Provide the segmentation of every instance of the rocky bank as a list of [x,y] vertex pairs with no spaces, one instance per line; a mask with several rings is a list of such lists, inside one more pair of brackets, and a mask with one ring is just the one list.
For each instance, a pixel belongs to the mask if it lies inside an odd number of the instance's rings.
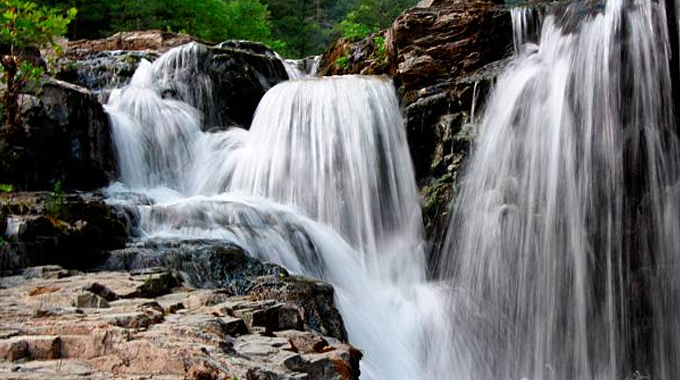
[[[219,379],[284,380],[300,379],[329,380],[358,379],[360,351],[334,337],[323,336],[318,332],[303,329],[303,317],[309,310],[261,291],[265,284],[282,280],[272,276],[255,279],[255,284],[242,295],[236,295],[224,290],[202,290],[186,286],[176,273],[153,269],[135,273],[115,272],[83,273],[55,266],[28,268],[18,275],[0,278],[0,377],[7,379],[179,379],[215,380]],[[286,278],[291,283],[307,280]]]

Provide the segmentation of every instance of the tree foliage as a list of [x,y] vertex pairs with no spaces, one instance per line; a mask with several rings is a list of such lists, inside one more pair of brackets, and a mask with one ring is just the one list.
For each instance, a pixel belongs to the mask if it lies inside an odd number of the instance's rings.
[[37,0],[53,6],[76,6],[79,10],[78,16],[69,29],[68,36],[73,39],[88,38],[103,38],[118,32],[125,31],[156,29],[175,32],[183,32],[207,41],[220,42],[230,39],[245,39],[262,42],[275,46],[282,46],[280,42],[272,37],[269,9],[258,0],[75,0],[62,1],[56,0]]
[[45,5],[65,7],[77,7],[80,13],[69,28],[68,37],[73,39],[86,38],[102,38],[121,31],[152,29],[187,33],[208,41],[219,42],[229,39],[247,39],[266,43],[287,57],[299,57],[320,53],[331,41],[343,35],[350,35],[355,39],[388,27],[403,10],[415,4],[417,0],[203,0],[199,1],[191,0],[35,0]]
[[59,46],[55,41],[55,37],[64,35],[70,22],[76,15],[76,9],[72,8],[62,11],[56,9],[38,5],[32,2],[20,0],[0,0],[0,65],[2,69],[1,81],[5,86],[2,96],[2,100],[6,113],[6,126],[10,129],[18,124],[18,108],[17,101],[20,91],[28,84],[40,78],[44,73],[44,68],[38,64],[39,56],[36,52],[39,47],[47,46],[59,51]]

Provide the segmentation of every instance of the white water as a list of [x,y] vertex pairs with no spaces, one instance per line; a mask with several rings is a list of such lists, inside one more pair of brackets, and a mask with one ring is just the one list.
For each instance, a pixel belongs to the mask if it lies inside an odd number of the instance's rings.
[[[144,199],[137,204],[144,239],[211,239],[234,243],[256,258],[281,264],[291,271],[323,279],[333,284],[351,342],[363,350],[362,379],[392,379],[445,378],[451,369],[431,351],[433,336],[449,336],[442,289],[426,282],[419,200],[398,102],[391,81],[376,77],[349,77],[299,80],[283,83],[270,90],[262,100],[250,130],[232,129],[225,132],[208,133],[201,131],[201,114],[187,103],[162,98],[161,93],[170,74],[177,72],[179,66],[166,64],[172,58],[190,56],[197,46],[189,45],[173,50],[153,64],[142,63],[129,86],[113,94],[107,108],[113,124],[123,183],[114,184],[107,190],[112,202]],[[144,198],[129,196],[129,192],[144,194]],[[192,59],[182,59],[188,65],[194,64]]]
[[[501,77],[488,103],[443,250],[439,276],[447,278],[455,290],[449,305],[454,326],[454,346],[467,354],[462,357],[452,356],[458,379],[615,380],[650,374],[653,379],[672,380],[680,378],[679,286],[677,281],[680,234],[677,184],[679,153],[673,125],[668,33],[664,6],[648,0],[609,0],[602,10],[589,9],[593,4],[575,2],[559,17],[545,16],[537,46],[528,37],[532,22],[523,9],[513,11],[517,57]],[[647,298],[649,305],[635,304]]]

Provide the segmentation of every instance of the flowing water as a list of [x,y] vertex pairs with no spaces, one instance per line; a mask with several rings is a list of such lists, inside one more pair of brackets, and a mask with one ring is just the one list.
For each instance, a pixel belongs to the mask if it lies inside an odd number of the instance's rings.
[[[680,244],[678,168],[679,153],[674,128],[669,36],[664,7],[651,0],[582,2],[545,11],[512,9],[516,55],[498,80],[479,120],[478,140],[470,158],[442,248],[436,281],[427,278],[420,203],[398,101],[392,83],[385,78],[356,76],[293,80],[275,86],[263,97],[249,130],[237,129],[205,133],[204,120],[210,120],[212,83],[194,72],[201,55],[201,45],[191,44],[171,50],[152,64],[143,60],[128,87],[113,91],[106,109],[112,121],[122,178],[107,190],[111,202],[125,202],[137,208],[141,241],[172,239],[237,245],[254,257],[283,265],[290,271],[326,280],[333,285],[351,342],[363,350],[362,379],[549,380],[621,380],[649,375],[662,380],[680,379],[680,289],[678,251]],[[305,76],[289,64],[289,77]],[[178,100],[165,98],[169,86]]]
[[[415,379],[430,371],[425,364],[431,332],[449,329],[440,288],[426,282],[419,200],[398,102],[391,81],[377,77],[343,77],[284,82],[268,92],[260,103],[250,130],[236,129],[212,133],[201,131],[202,114],[195,107],[201,105],[204,82],[194,88],[187,84],[181,66],[186,63],[189,73],[200,48],[193,44],[170,51],[153,64],[143,61],[128,87],[114,92],[106,108],[112,119],[121,172],[121,181],[107,189],[111,202],[132,202],[138,210],[143,240],[174,239],[192,241],[199,239],[238,245],[255,258],[284,265],[290,271],[326,280],[335,286],[338,301],[351,341],[363,349],[362,379]],[[172,86],[187,90],[181,101],[163,98],[168,78],[174,78]]]
[[[454,346],[468,350],[454,367],[463,369],[463,379],[618,379],[651,374],[653,379],[677,379],[680,374],[680,340],[677,272],[680,237],[677,181],[679,155],[672,112],[670,49],[664,6],[652,1],[611,0],[605,3],[576,2],[560,12],[535,18],[527,8],[513,10],[516,58],[500,78],[489,100],[445,242],[440,276],[448,279],[455,291],[448,302],[454,326]],[[536,41],[530,32],[543,19]]]

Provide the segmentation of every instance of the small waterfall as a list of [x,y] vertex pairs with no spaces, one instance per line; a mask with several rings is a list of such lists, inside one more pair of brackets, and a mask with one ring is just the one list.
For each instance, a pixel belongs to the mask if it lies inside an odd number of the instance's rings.
[[[391,82],[381,78],[359,77],[335,77],[284,83],[269,91],[260,103],[237,167],[234,173],[231,188],[286,204],[295,204],[313,218],[333,227],[344,236],[347,241],[366,252],[380,252],[381,256],[366,257],[376,269],[390,267],[385,260],[405,260],[404,265],[398,265],[399,277],[412,268],[421,268],[422,264],[407,266],[423,258],[417,247],[421,240],[421,220],[418,195],[397,99]],[[405,237],[403,242],[396,238]]]
[[589,4],[574,2],[560,15],[548,14],[542,22],[538,45],[527,50],[527,32],[532,24],[522,8],[512,11],[517,53],[511,66],[503,73],[488,102],[443,249],[440,277],[447,278],[454,290],[448,304],[454,329],[454,368],[460,369],[458,379],[615,380],[650,374],[653,379],[677,379],[680,375],[680,287],[678,282],[680,235],[678,199],[679,152],[673,125],[668,31],[663,4],[645,0],[610,0],[599,10],[583,10]]
[[444,356],[434,351],[433,337],[448,337],[450,326],[445,315],[444,288],[426,282],[419,198],[398,103],[392,82],[384,78],[355,76],[291,81],[277,85],[263,97],[250,130],[235,128],[219,132],[202,131],[203,116],[192,100],[197,91],[178,97],[184,101],[163,98],[164,88],[174,84],[164,73],[179,60],[192,60],[194,47],[189,45],[167,53],[153,64],[143,63],[129,86],[113,94],[107,108],[112,120],[122,179],[107,190],[110,202],[123,202],[137,208],[143,241],[203,241],[241,247],[253,257],[283,265],[290,271],[326,280],[335,286],[338,304],[352,342],[363,350],[362,379],[410,380],[423,377],[444,379],[451,371]]

